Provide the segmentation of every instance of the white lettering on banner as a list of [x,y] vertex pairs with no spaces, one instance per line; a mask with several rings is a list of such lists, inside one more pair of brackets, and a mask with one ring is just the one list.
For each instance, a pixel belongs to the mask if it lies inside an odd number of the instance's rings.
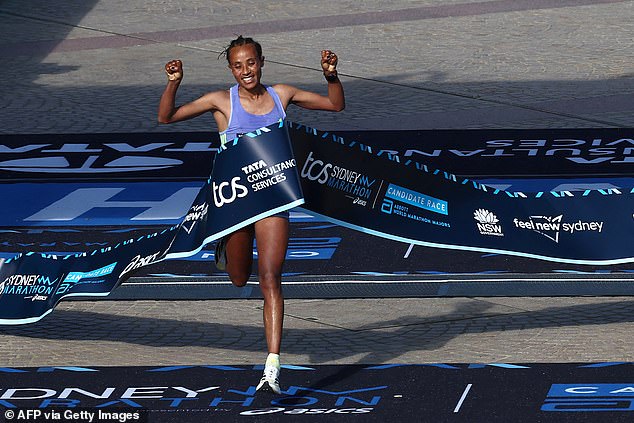
[[413,205],[419,205],[426,209],[441,212],[447,215],[447,203],[441,200],[433,199],[422,194],[411,191],[399,189],[397,187],[390,185],[387,191],[389,197],[399,200],[403,200]]
[[35,285],[40,276],[38,275],[11,275],[5,282],[9,284],[17,286],[22,285],[27,286],[31,286]]
[[47,300],[48,296],[44,296],[36,294],[36,295],[33,296],[31,301],[43,301]]
[[499,220],[495,214],[488,210],[484,209],[478,209],[474,211],[474,218],[477,222],[476,224],[479,231],[482,235],[500,236],[504,236],[501,225],[498,224]]
[[259,160],[259,161],[241,168],[244,173],[247,174],[251,173],[266,167],[267,165],[265,161],[263,160]]
[[[217,207],[221,207],[225,204],[230,204],[238,198],[242,198],[248,195],[248,190],[245,186],[238,183],[241,180],[240,177],[233,177],[230,182],[222,182],[218,185],[214,182],[212,182],[212,189],[214,202]],[[229,195],[225,195],[226,188],[230,188]]]
[[[197,222],[203,219],[207,216],[208,210],[208,204],[204,203],[204,204],[195,205],[191,207],[189,212],[183,220],[182,225],[182,229],[186,231],[189,235]],[[189,226],[186,224],[190,223]]]
[[[369,188],[375,183],[376,179],[371,180],[366,176],[359,172],[342,167],[327,163],[313,157],[313,151],[309,152],[305,163],[301,171],[301,177],[313,181],[315,181],[322,185],[326,184],[330,187],[353,195],[355,197],[364,197],[368,200],[372,192]],[[354,204],[360,204],[359,202]]]
[[251,185],[252,190],[255,192],[274,186],[287,180],[287,177],[284,173],[285,170],[296,167],[296,162],[294,158],[292,158],[269,166],[263,159],[241,168],[247,175],[247,180]]
[[360,173],[343,168],[338,166],[334,166],[332,171],[331,176],[344,181],[352,183],[356,183],[361,175]]
[[[79,399],[85,397],[97,399],[157,399],[168,398],[172,399],[179,398],[201,398],[201,394],[212,392],[218,390],[221,386],[211,386],[199,389],[192,389],[182,386],[170,386],[168,387],[107,387],[102,391],[93,392],[77,387],[68,387],[56,389],[38,388],[8,388],[0,396],[0,400],[8,400],[12,401],[50,398],[65,399]],[[123,393],[119,393],[122,389]]]
[[[328,179],[328,170],[333,167],[330,163],[326,164],[320,160],[315,160],[313,157],[313,152],[311,151],[308,156],[304,165],[301,172],[301,177],[306,178],[312,181],[315,181],[321,184],[325,184]],[[313,171],[314,166],[318,166],[317,171]]]
[[335,178],[329,178],[327,185],[329,187],[340,190],[357,197],[363,197],[368,200],[373,191],[360,185],[349,183],[344,180],[340,180]]
[[550,216],[530,216],[528,221],[514,218],[513,222],[516,228],[531,230],[541,234],[550,239],[558,243],[559,239],[559,234],[562,230],[565,233],[573,234],[581,232],[591,232],[602,233],[604,221],[595,221],[585,222],[581,220],[574,222],[563,222],[563,215],[559,215],[554,217]]
[[255,183],[251,185],[252,189],[256,192],[260,190],[277,184],[286,181],[286,177],[283,172],[268,179]]
[[[0,284],[0,294],[9,295],[32,295],[41,294],[52,295],[53,286],[57,283],[58,278],[52,279],[48,276],[40,275],[24,275],[19,274],[15,275],[11,275]],[[33,297],[24,297],[28,299]],[[39,296],[37,299],[41,299]]]
[[[600,387],[596,386],[573,386],[575,387],[566,388],[565,391],[566,393],[579,394],[595,394],[600,393]],[[611,394],[634,393],[634,386],[625,386],[615,390],[611,390],[607,393]],[[602,390],[604,392],[606,391]]]
[[135,256],[129,264],[125,268],[122,272],[120,276],[131,271],[142,267],[150,264],[157,260],[157,259],[161,252],[158,252],[151,255],[145,257],[141,257],[140,255]]
[[200,204],[192,207],[188,213],[183,220],[183,222],[195,221],[203,219],[207,215],[208,211],[208,204]]
[[572,223],[563,223],[562,228],[565,232],[570,232],[571,234],[575,232],[586,231],[593,231],[601,233],[602,232],[603,224],[605,222],[582,222],[580,219],[578,222]]
[[626,387],[611,391],[610,393],[612,394],[629,393],[634,393],[634,387],[629,386],[627,387]]
[[[269,178],[285,170],[296,167],[296,163],[295,159],[289,159],[284,161],[268,167],[260,168],[256,169],[253,167],[251,167],[252,171],[248,174],[247,179],[248,182],[253,183]],[[267,165],[263,162],[262,162],[265,166]]]

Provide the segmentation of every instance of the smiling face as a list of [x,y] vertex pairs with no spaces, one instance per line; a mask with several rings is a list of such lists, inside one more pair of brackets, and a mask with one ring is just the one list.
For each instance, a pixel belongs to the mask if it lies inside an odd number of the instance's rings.
[[259,87],[262,73],[262,68],[264,64],[264,57],[260,57],[257,52],[256,47],[252,44],[244,44],[246,45],[232,47],[228,53],[229,67],[234,77],[240,86],[248,90],[252,90]]

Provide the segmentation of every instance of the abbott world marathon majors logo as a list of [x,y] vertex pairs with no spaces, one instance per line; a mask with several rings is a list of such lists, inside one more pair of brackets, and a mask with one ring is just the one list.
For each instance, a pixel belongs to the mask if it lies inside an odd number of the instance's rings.
[[584,221],[580,220],[572,222],[564,222],[564,215],[552,216],[538,216],[529,216],[528,220],[516,218],[513,219],[513,223],[517,229],[530,230],[536,232],[557,243],[559,242],[560,233],[566,233],[572,235],[582,232],[592,232],[601,233],[603,228],[604,222],[600,221]]
[[477,222],[476,224],[479,231],[481,235],[500,236],[504,236],[502,228],[496,215],[490,211],[485,209],[478,209],[474,211],[474,218]]

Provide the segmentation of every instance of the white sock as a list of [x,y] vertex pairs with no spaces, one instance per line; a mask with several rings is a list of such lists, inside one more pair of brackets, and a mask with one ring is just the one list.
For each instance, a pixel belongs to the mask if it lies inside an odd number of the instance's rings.
[[269,353],[267,357],[265,366],[276,367],[274,368],[280,369],[280,363],[279,354]]

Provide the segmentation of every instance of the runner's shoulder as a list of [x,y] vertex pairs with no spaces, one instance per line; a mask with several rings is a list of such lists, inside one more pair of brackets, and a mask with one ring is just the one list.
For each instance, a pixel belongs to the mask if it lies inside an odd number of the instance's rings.
[[275,84],[271,86],[282,100],[284,104],[288,103],[288,100],[293,97],[293,95],[297,92],[297,88],[291,85],[285,84],[279,83],[281,84]]
[[200,98],[211,106],[215,106],[215,108],[221,108],[230,104],[230,94],[229,90],[218,90],[216,91],[212,91],[205,94]]

